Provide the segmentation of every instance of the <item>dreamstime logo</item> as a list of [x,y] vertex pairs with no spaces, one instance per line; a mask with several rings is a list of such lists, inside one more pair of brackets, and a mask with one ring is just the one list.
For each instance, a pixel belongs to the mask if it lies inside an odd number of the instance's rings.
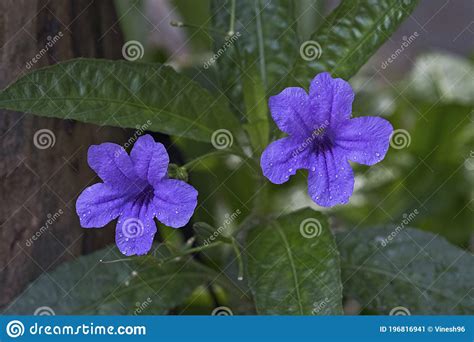
[[383,63],[382,61],[381,68],[385,69],[401,55],[404,51],[407,48],[420,36],[416,30],[412,35],[408,36],[403,36],[402,38],[403,42],[401,43],[400,47],[395,50],[391,55],[391,56],[387,58]]
[[36,131],[33,137],[33,142],[35,146],[39,149],[46,149],[51,148],[55,145],[56,139],[55,135],[51,130],[47,129],[41,129],[37,131]]
[[142,221],[138,219],[134,218],[130,218],[125,220],[122,226],[122,231],[125,237],[128,238],[135,238],[141,236],[144,232],[144,225]]
[[296,157],[301,153],[307,148],[312,145],[313,141],[324,136],[326,130],[329,126],[329,122],[330,121],[326,120],[319,126],[315,126],[315,127],[310,136],[304,140],[302,144],[298,145],[297,149],[295,149],[292,153],[292,157]]
[[408,131],[403,129],[398,129],[394,130],[390,138],[390,146],[395,149],[402,149],[407,147],[410,146],[411,142],[411,137]]
[[402,306],[399,306],[392,309],[389,314],[391,316],[409,316],[411,315],[410,311],[406,308]]
[[211,314],[214,316],[233,316],[233,313],[231,309],[227,307],[223,306],[221,306],[214,309]]
[[321,311],[325,309],[329,302],[329,298],[325,297],[323,301],[319,302],[317,302],[313,303],[313,310],[311,311],[312,315],[318,315]]
[[25,245],[28,247],[31,247],[35,241],[39,239],[59,218],[65,212],[61,209],[58,210],[58,211],[53,214],[49,213],[47,215],[47,219],[44,224],[44,225],[40,227],[40,229],[33,234],[30,238],[25,241]]
[[414,209],[413,211],[408,214],[404,213],[402,216],[402,219],[399,225],[398,224],[392,232],[386,237],[385,238],[381,237],[379,237],[375,240],[379,241],[382,247],[386,247],[391,241],[395,239],[398,234],[407,226],[412,222],[413,222],[419,213],[418,209]]
[[320,58],[322,54],[322,48],[320,44],[316,41],[310,40],[303,42],[300,47],[300,54],[301,58],[307,61],[313,61]]
[[55,312],[54,311],[51,307],[45,306],[40,306],[42,307],[38,307],[34,312],[34,315],[37,316],[55,316]]
[[203,64],[204,69],[208,69],[211,66],[224,54],[226,50],[232,46],[238,39],[241,35],[240,32],[230,33],[229,35],[226,39],[225,44],[220,48],[219,48],[217,52]]
[[219,129],[215,131],[214,131],[211,137],[211,142],[214,147],[219,150],[228,148],[232,146],[233,142],[233,136],[231,132],[229,130],[225,129]]
[[62,32],[60,30],[56,35],[52,36],[47,36],[47,41],[43,48],[31,59],[25,65],[27,69],[31,69],[33,66],[35,64],[43,57],[46,55],[49,50],[50,49],[64,36]]
[[138,41],[134,40],[130,40],[125,43],[122,48],[122,54],[124,58],[125,59],[129,61],[135,61],[142,58],[144,54],[144,48],[142,44]]
[[134,311],[134,315],[138,315],[140,314],[148,308],[152,302],[152,300],[149,296],[145,301],[141,303],[139,302],[136,303],[136,308]]
[[25,330],[23,323],[17,320],[13,320],[9,322],[6,327],[6,332],[8,336],[12,338],[16,338],[23,335]]
[[203,244],[207,246],[219,236],[224,233],[227,229],[231,227],[233,223],[241,213],[240,209],[235,210],[232,214],[226,214],[223,222],[221,226],[220,226],[205,240],[204,240]]
[[322,230],[322,226],[319,220],[318,220],[314,218],[307,218],[300,223],[300,232],[303,237],[308,238],[312,238],[317,237],[321,234]]
[[121,149],[117,149],[115,153],[115,157],[119,156],[127,150],[124,149],[127,149],[133,145],[138,139],[138,138],[144,134],[147,129],[151,126],[152,122],[151,120],[147,120],[144,124],[140,125],[136,125],[136,130],[132,136],[123,144]]

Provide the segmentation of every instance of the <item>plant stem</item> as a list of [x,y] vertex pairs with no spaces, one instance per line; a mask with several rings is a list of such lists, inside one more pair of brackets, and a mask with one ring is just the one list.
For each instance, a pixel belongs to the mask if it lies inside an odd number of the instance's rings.
[[240,249],[235,238],[232,238],[232,246],[236,255],[237,260],[238,264],[238,280],[243,280],[243,275],[244,271],[243,262],[241,255]]
[[231,3],[231,10],[230,21],[230,25],[228,35],[233,35],[235,32],[235,16],[236,0],[232,0]]
[[[170,23],[171,26],[176,27],[190,28],[199,30],[203,30],[204,28],[204,27],[197,25],[180,22],[172,21]],[[207,30],[214,33],[222,35],[226,35],[227,34],[223,31],[211,28],[212,27],[206,27]]]
[[194,253],[200,252],[204,250],[212,248],[222,244],[221,240],[216,242],[211,244],[209,244],[187,249],[180,252],[170,257],[160,260],[158,262],[162,263],[173,260],[182,256],[185,256]]

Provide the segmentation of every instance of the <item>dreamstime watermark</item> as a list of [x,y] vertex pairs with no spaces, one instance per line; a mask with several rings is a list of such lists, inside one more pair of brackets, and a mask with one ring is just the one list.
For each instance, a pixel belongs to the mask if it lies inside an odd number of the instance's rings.
[[16,338],[23,335],[25,331],[25,328],[22,322],[18,320],[13,320],[9,322],[6,327],[6,332],[8,336],[12,338]]
[[122,226],[122,232],[125,237],[131,239],[139,237],[143,235],[144,231],[144,226],[143,222],[139,219],[135,218],[129,218],[124,221],[124,222]]
[[405,213],[401,216],[403,217],[399,225],[398,224],[395,228],[387,237],[378,239],[378,240],[383,248],[384,247],[388,245],[391,241],[395,239],[398,234],[412,222],[413,222],[419,213],[418,209],[414,209],[413,211],[408,214]]
[[51,307],[45,306],[41,306],[36,309],[33,314],[35,316],[55,316],[55,312]]
[[139,315],[143,312],[151,305],[152,301],[152,300],[149,296],[145,301],[141,303],[139,302],[136,303],[136,308],[134,311],[134,315]]
[[402,149],[410,146],[411,142],[411,136],[407,130],[403,129],[397,129],[392,132],[392,134],[390,138],[390,146],[395,149]]
[[236,209],[232,214],[226,214],[223,222],[221,226],[218,227],[208,238],[203,241],[203,244],[206,246],[210,244],[210,243],[214,241],[228,229],[237,218],[241,213],[240,209]]
[[136,125],[136,130],[132,136],[123,144],[122,145],[123,148],[116,151],[115,153],[115,157],[117,157],[121,154],[123,153],[137,141],[139,137],[143,135],[146,130],[151,126],[152,122],[151,120],[147,120],[144,124],[140,125]]
[[131,40],[126,42],[125,43],[122,47],[122,56],[128,61],[135,61],[142,58],[144,54],[144,48],[141,42],[135,40]]
[[313,310],[311,311],[312,315],[317,315],[325,308],[326,308],[330,301],[327,297],[322,300],[323,301],[313,303]]
[[321,45],[316,41],[312,40],[310,40],[303,42],[300,46],[300,57],[306,61],[313,61],[320,58],[323,52]]
[[233,316],[233,313],[231,309],[227,307],[223,306],[219,306],[221,307],[217,307],[212,311],[211,315],[216,316]]
[[55,135],[51,130],[47,129],[38,129],[40,130],[36,131],[33,137],[33,142],[35,146],[39,149],[46,149],[51,148],[55,145],[56,139]]
[[300,224],[300,229],[299,227],[300,233],[301,235],[306,238],[312,238],[320,236],[322,232],[322,226],[319,220],[314,218],[308,218],[303,220]]
[[39,239],[59,218],[60,216],[64,214],[63,210],[59,209],[58,211],[52,214],[50,213],[47,214],[47,218],[43,225],[41,226],[39,230],[34,233],[30,238],[25,241],[25,245],[28,247],[31,247],[35,241]]
[[410,36],[403,36],[402,38],[403,42],[401,43],[400,47],[395,50],[391,55],[391,56],[381,63],[381,69],[385,69],[399,57],[404,51],[407,48],[419,37],[419,35],[417,31],[413,32]]
[[292,152],[292,156],[295,158],[296,157],[301,153],[309,146],[311,146],[314,141],[318,138],[322,137],[325,131],[329,125],[329,121],[325,120],[320,126],[316,126],[309,137],[304,140],[303,143],[299,144],[297,148]]
[[389,314],[391,316],[410,316],[411,314],[411,313],[408,308],[402,306],[398,306],[392,309],[391,310]]
[[224,54],[227,49],[233,46],[235,42],[239,39],[241,35],[240,32],[234,32],[236,33],[231,33],[226,39],[224,45],[215,52],[212,57],[207,60],[203,65],[204,69],[208,69],[210,67]]
[[56,35],[47,37],[47,42],[41,50],[31,59],[25,65],[27,69],[31,69],[35,63],[36,64],[51,48],[64,36],[61,30]]
[[84,336],[125,335],[147,335],[147,328],[143,325],[96,325],[92,322],[70,325],[58,324],[41,324],[36,322],[28,326],[28,329],[25,329],[25,325],[19,320],[12,320],[5,326],[6,334],[12,338],[17,338],[25,334],[35,336],[33,335],[46,336],[56,335],[71,336]]
[[215,131],[214,131],[211,137],[211,142],[214,147],[215,148],[219,150],[225,149],[231,147],[233,143],[233,136],[231,132],[229,130],[225,129],[219,129]]

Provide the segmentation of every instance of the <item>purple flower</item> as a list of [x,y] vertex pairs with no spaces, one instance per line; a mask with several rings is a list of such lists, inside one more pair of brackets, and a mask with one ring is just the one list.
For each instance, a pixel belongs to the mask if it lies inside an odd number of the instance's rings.
[[81,226],[85,228],[97,228],[102,227],[119,216],[116,229],[116,243],[121,252],[126,255],[144,255],[150,250],[156,230],[155,217],[165,225],[177,228],[184,226],[190,219],[197,204],[197,191],[190,185],[180,180],[167,178],[169,159],[167,152],[161,143],[156,143],[149,134],[138,138],[129,156],[121,146],[111,143],[90,146],[88,153],[88,163],[103,181],[86,188],[79,197],[76,204],[77,213],[80,219]]
[[349,83],[339,78],[333,79],[328,72],[317,75],[310,84],[309,94],[302,88],[292,87],[284,89],[281,93],[269,99],[269,107],[273,118],[279,129],[289,135],[272,143],[266,148],[261,157],[261,166],[264,174],[272,183],[281,184],[285,182],[300,169],[308,169],[308,190],[311,197],[318,205],[328,207],[348,202],[354,188],[354,177],[349,161],[367,165],[372,165],[382,160],[387,152],[393,128],[389,122],[379,117],[361,117],[351,119],[352,105],[354,93]]

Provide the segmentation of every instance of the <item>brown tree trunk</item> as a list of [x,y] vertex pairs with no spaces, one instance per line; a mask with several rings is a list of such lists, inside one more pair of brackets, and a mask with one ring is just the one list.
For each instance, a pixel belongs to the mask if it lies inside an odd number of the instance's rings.
[[[87,166],[87,149],[89,145],[106,141],[124,141],[126,132],[121,129],[82,124],[77,122],[42,118],[28,114],[0,110],[0,129],[2,145],[0,153],[0,307],[8,305],[26,286],[44,272],[50,271],[60,263],[97,248],[113,240],[114,229],[95,230],[91,233],[81,228],[75,211],[75,201],[83,188],[96,181],[94,173]],[[41,1],[37,0],[0,0],[0,88],[4,88],[18,77],[34,69],[76,57],[91,57],[115,59],[121,58],[121,47],[123,42],[112,0]],[[54,145],[45,149],[38,148],[34,143],[34,135],[41,129],[49,129],[53,135]],[[48,42],[55,42],[45,53]]]

